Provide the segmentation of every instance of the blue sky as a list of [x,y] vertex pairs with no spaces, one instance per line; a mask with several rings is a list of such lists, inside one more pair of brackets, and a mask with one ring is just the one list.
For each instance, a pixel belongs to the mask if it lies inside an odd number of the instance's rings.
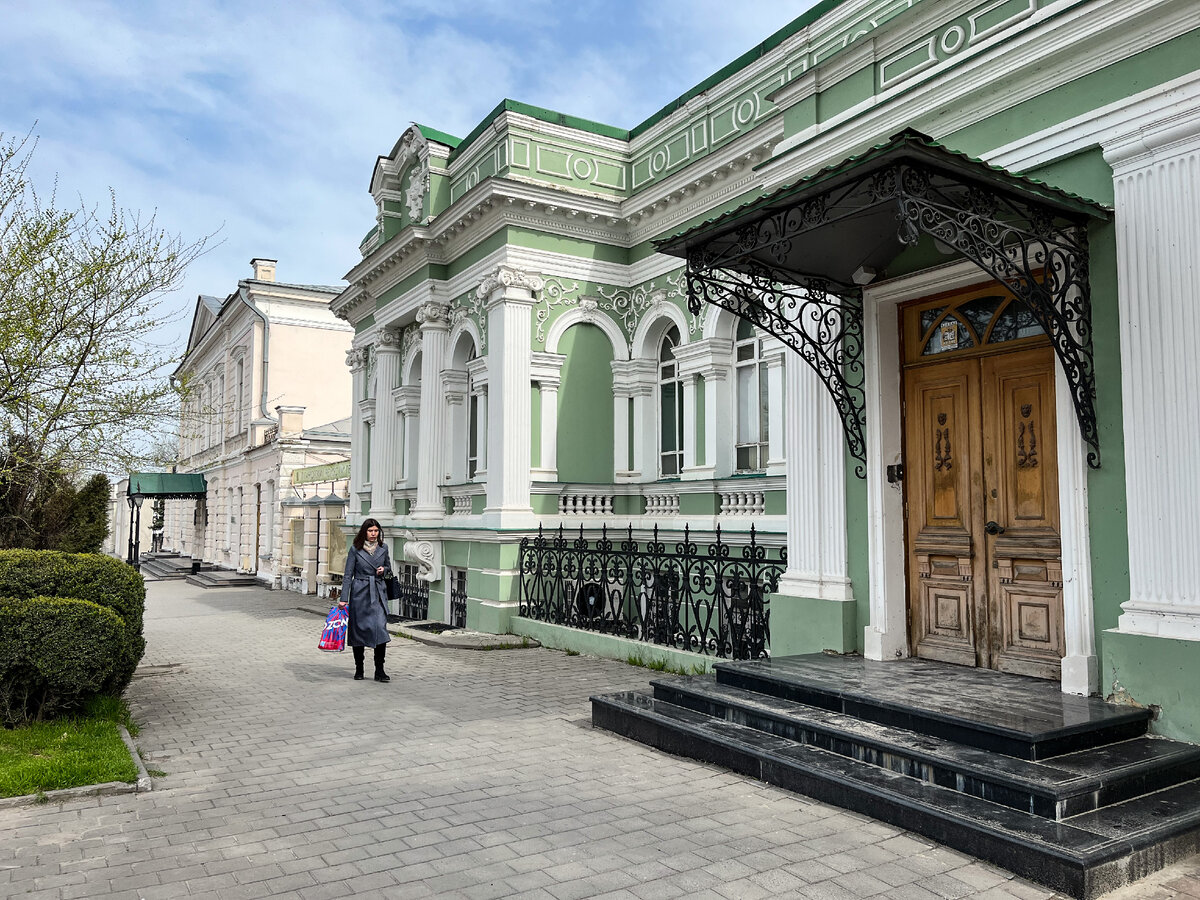
[[216,231],[219,244],[193,266],[183,287],[164,302],[181,314],[176,343],[182,344],[197,293],[225,295],[248,273],[253,256],[277,258],[280,281],[335,284],[358,259],[357,243],[373,223],[374,209],[367,189],[375,158],[389,150],[411,120],[463,137],[506,97],[628,129],[811,7],[816,0],[624,0],[620,2],[417,0],[386,2],[78,2],[74,0],[0,0],[0,131],[39,138],[31,176],[44,193],[57,177],[60,202],[106,203],[110,187],[122,207],[157,213],[160,225],[191,240]]

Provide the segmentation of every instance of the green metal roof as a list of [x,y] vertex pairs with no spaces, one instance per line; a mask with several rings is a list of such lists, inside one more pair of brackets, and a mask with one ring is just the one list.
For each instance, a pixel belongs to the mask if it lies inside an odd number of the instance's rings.
[[685,247],[703,235],[713,235],[757,212],[776,206],[793,195],[812,192],[814,187],[865,167],[884,158],[909,155],[930,160],[970,178],[980,179],[1026,194],[1032,194],[1056,209],[1099,218],[1110,218],[1113,209],[1099,202],[1048,184],[1032,177],[1020,175],[948,147],[912,128],[906,128],[884,142],[834,164],[826,166],[814,173],[709,219],[654,241],[660,252]]
[[168,498],[189,498],[205,496],[207,489],[204,474],[151,473],[130,473],[127,495],[131,496],[138,494],[145,496]]
[[423,136],[427,139],[436,141],[445,145],[452,149],[458,146],[461,140],[442,131],[418,123],[414,123]]

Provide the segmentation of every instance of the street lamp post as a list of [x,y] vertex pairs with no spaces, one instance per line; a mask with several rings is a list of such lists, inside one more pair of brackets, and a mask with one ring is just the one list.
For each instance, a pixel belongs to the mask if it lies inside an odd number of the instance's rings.
[[134,492],[129,495],[128,500],[130,508],[130,534],[127,563],[140,572],[140,510],[145,496],[140,491],[140,481],[133,486]]

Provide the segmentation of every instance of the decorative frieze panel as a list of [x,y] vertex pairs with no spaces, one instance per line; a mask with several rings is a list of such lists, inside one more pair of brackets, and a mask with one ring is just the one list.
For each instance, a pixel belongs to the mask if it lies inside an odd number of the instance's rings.
[[1031,16],[1037,11],[1039,0],[987,0],[972,11],[949,22],[939,25],[938,29],[877,63],[876,68],[876,88],[880,91],[888,89],[979,44],[1003,30]]
[[706,93],[688,101],[687,108],[695,107],[695,113],[634,154],[631,169],[632,193],[641,190],[777,115],[780,110],[766,99],[767,95],[813,67],[822,64],[895,17],[917,4],[921,0],[876,0],[851,21],[833,19],[828,31],[812,31],[810,38],[741,88],[711,104],[705,103]]

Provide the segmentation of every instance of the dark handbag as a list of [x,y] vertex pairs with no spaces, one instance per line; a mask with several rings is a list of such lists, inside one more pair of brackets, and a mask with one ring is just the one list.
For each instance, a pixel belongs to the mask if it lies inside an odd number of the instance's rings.
[[386,595],[389,601],[394,600],[398,601],[401,595],[400,580],[392,574],[390,570],[386,570],[384,575],[385,581]]

